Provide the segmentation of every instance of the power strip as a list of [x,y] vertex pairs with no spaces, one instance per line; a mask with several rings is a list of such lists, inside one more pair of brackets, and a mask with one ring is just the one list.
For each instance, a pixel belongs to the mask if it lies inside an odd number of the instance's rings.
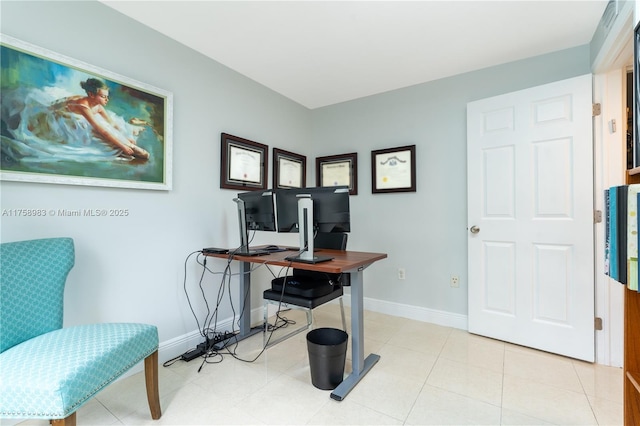
[[217,333],[211,338],[204,342],[203,342],[197,346],[205,352],[220,350],[224,348],[227,344],[229,340],[235,337],[236,333],[226,331]]
[[199,346],[181,355],[181,359],[186,362],[188,362],[201,356],[205,354],[205,353]]
[[197,345],[195,348],[181,355],[181,359],[186,362],[188,362],[192,360],[200,357],[206,354],[211,351],[215,351],[223,349],[227,345],[228,341],[235,337],[237,333],[227,332],[221,333],[216,333],[214,337]]

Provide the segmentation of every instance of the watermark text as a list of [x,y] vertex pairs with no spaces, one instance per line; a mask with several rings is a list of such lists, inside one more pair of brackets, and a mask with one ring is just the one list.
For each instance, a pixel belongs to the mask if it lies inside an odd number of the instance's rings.
[[17,208],[13,209],[2,209],[0,217],[128,217],[130,213],[129,209],[119,208],[83,208],[79,209],[49,208]]

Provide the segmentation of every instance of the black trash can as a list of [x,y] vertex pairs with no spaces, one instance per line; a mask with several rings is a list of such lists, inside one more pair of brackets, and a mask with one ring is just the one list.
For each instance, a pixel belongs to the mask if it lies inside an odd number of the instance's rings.
[[342,330],[331,328],[319,328],[311,331],[307,334],[307,343],[312,384],[317,388],[325,390],[334,390],[343,380],[348,339],[348,334]]

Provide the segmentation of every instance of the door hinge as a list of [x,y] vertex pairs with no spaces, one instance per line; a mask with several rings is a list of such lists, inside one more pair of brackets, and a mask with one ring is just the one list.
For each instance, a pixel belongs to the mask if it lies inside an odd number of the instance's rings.
[[601,104],[599,103],[595,103],[593,104],[592,105],[592,116],[599,116],[601,113]]
[[595,323],[594,321],[595,330],[603,330],[603,322],[602,318],[598,317],[595,317]]
[[600,210],[595,210],[594,213],[594,223],[601,223],[602,221],[602,211]]

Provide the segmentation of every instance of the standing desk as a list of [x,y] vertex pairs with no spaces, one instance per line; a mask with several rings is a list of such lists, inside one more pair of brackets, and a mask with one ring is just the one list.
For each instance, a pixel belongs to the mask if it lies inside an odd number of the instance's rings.
[[[239,341],[263,330],[263,327],[251,330],[251,306],[243,306],[246,301],[244,296],[250,293],[250,267],[252,263],[274,265],[334,274],[345,273],[350,274],[351,290],[351,328],[352,350],[352,371],[331,394],[331,399],[342,401],[347,395],[377,362],[381,357],[376,354],[370,354],[365,358],[364,354],[363,295],[363,271],[371,264],[388,256],[384,253],[377,253],[321,249],[319,254],[333,257],[333,260],[314,264],[288,261],[284,258],[291,255],[292,251],[277,252],[261,256],[251,256],[233,255],[233,260],[241,262],[240,281],[240,307],[241,311]],[[230,255],[207,253],[206,256],[228,259]],[[258,250],[262,247],[251,247]],[[250,296],[248,300],[250,305]]]

